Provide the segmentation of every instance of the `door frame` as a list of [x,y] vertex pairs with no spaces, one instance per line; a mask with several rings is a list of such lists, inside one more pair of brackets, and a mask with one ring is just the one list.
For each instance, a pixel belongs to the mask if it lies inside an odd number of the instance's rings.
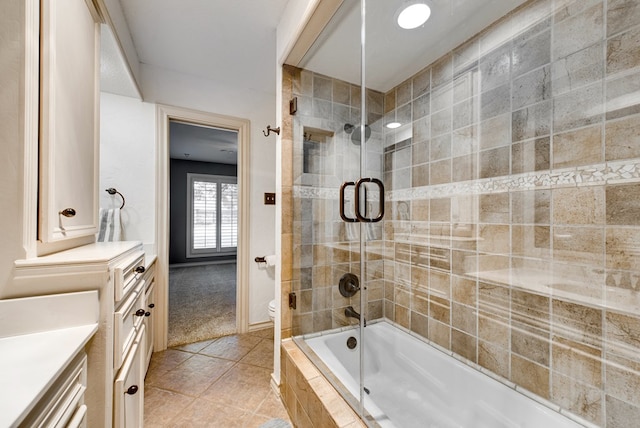
[[157,254],[155,280],[158,293],[157,303],[160,314],[156,319],[156,334],[154,340],[154,349],[158,351],[166,349],[168,341],[168,314],[169,292],[168,282],[169,270],[169,186],[170,182],[169,169],[169,122],[173,120],[237,131],[238,149],[237,155],[238,203],[238,232],[236,298],[236,328],[238,333],[248,332],[248,309],[249,247],[249,229],[250,210],[249,197],[250,193],[249,182],[250,120],[166,105],[156,104],[156,136],[157,140],[156,163],[157,167],[156,198],[157,203],[156,220],[156,232]]

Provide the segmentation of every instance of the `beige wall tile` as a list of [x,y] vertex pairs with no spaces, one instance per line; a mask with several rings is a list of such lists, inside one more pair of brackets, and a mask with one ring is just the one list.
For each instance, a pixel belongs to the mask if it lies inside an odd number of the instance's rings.
[[605,160],[631,159],[630,158],[640,157],[640,115],[635,115],[620,120],[607,122],[605,128]]
[[640,226],[640,184],[635,183],[626,185],[612,185],[606,187],[606,223],[609,225],[627,225]]
[[544,398],[550,398],[550,380],[549,369],[513,354],[511,356],[511,380],[519,385],[521,385],[530,391]]
[[510,356],[508,351],[501,347],[485,341],[479,340],[478,345],[478,364],[487,369],[508,380],[510,373]]
[[633,69],[640,66],[640,29],[634,28],[607,40],[607,66],[606,70],[608,75]]
[[[600,225],[604,224],[605,216],[604,202],[605,194],[604,188],[600,186],[595,186],[591,187],[565,188],[554,189],[552,193],[553,205],[553,220],[555,224],[571,224],[594,225]],[[575,208],[580,206],[580,210]]]
[[603,161],[602,150],[603,144],[602,131],[602,127],[600,124],[593,126],[555,135],[553,142],[553,168],[563,168],[584,165],[595,164]]
[[552,375],[552,386],[551,399],[565,408],[577,415],[599,426],[603,424],[604,409],[602,396],[604,395],[601,390],[579,382],[572,378],[553,372]]

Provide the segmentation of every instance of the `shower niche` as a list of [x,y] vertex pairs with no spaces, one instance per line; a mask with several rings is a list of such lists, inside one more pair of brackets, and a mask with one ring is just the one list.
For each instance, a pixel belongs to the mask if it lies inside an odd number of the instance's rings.
[[301,170],[297,171],[297,184],[306,185],[330,185],[338,180],[335,176],[336,166],[336,162],[335,135],[333,131],[312,127],[302,126],[302,133],[303,136],[301,146],[298,142],[296,149],[296,154],[299,160],[296,164]]

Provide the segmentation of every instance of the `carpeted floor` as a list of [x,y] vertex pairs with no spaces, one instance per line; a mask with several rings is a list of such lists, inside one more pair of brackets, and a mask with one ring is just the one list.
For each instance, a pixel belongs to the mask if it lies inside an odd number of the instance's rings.
[[236,333],[236,263],[235,263],[217,264],[189,267],[173,267],[169,269],[169,310],[168,347],[191,343]]

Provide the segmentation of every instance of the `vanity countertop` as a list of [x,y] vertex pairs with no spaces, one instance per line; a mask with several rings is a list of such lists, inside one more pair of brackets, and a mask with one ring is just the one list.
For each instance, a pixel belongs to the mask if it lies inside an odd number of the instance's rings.
[[0,338],[0,395],[0,426],[16,426],[25,418],[67,366],[84,346],[97,330],[97,323],[88,325],[10,337]]
[[67,366],[88,342],[98,329],[98,293],[94,291],[4,300],[0,300],[0,426],[16,426],[28,415]]

